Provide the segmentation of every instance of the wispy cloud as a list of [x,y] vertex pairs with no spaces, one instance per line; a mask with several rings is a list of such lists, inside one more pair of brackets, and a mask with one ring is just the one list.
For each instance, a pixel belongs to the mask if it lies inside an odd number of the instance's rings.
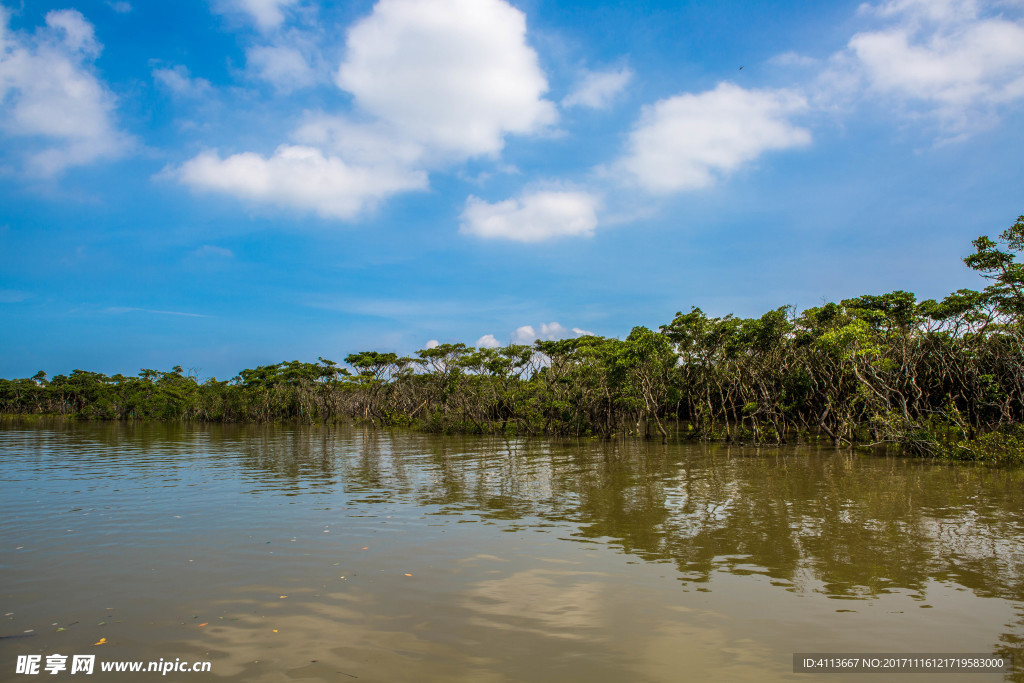
[[234,259],[234,253],[229,249],[212,245],[203,245],[196,249],[191,254],[196,257],[203,258]]
[[191,98],[199,98],[208,97],[213,91],[213,87],[207,79],[192,77],[188,68],[183,65],[176,65],[172,67],[162,67],[154,69],[152,73],[155,82],[177,96]]
[[31,295],[24,291],[8,289],[0,289],[0,303],[19,303],[28,299]]
[[287,93],[314,85],[318,82],[319,75],[310,62],[311,58],[310,53],[314,48],[307,43],[302,45],[288,44],[257,45],[246,50],[247,67],[254,76],[271,84],[279,93]]
[[[306,296],[302,300],[303,304],[312,308],[356,315],[420,323],[424,322],[441,324],[458,319],[466,308],[466,301],[413,298],[386,298],[364,297],[357,298],[331,295]],[[489,308],[508,308],[507,302],[489,302],[485,305]]]
[[616,97],[622,92],[632,79],[633,73],[631,69],[624,67],[618,69],[603,71],[590,71],[585,73],[572,90],[561,102],[563,108],[581,107],[601,109],[610,105]]
[[245,18],[250,21],[259,29],[263,31],[271,31],[277,28],[285,21],[287,12],[290,7],[297,5],[299,0],[213,0],[213,10],[222,14],[237,15]]
[[166,315],[190,317],[203,318],[208,318],[213,317],[208,315],[186,312],[148,309],[136,307],[107,307],[100,312],[117,315],[132,313],[140,313]]

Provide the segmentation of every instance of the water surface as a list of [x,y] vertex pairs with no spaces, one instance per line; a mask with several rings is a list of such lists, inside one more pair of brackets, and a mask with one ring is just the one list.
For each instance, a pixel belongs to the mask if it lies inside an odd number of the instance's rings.
[[[211,674],[169,674],[164,680],[554,681],[863,680],[863,676],[793,674],[792,652],[1005,653],[1024,661],[1024,473],[796,447],[762,449],[655,443],[458,438],[328,427],[71,424],[0,427],[0,637],[0,663],[0,680],[32,680],[14,675],[17,654],[96,654],[98,659],[211,661]],[[940,680],[1001,680],[998,675],[945,675]]]

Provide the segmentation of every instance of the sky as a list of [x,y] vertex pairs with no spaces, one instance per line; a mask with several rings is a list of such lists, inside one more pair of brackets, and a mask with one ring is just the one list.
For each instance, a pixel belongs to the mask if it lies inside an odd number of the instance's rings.
[[526,0],[181,0],[171,3],[136,0],[0,0],[0,376],[9,378],[82,369],[113,374],[180,365],[202,377],[228,379],[244,368],[287,360],[335,359],[366,349],[410,354],[436,342],[491,346],[593,334],[624,338],[636,324],[654,329],[695,305],[710,315],[754,317],[784,305],[802,309],[865,294],[907,289],[925,300],[986,283],[961,263],[979,234],[995,236],[1024,213],[1024,0],[740,1],[699,2]]

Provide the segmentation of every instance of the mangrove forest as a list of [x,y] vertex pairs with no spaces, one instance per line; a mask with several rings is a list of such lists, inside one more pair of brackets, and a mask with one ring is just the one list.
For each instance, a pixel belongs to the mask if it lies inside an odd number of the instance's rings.
[[604,437],[627,435],[762,444],[815,440],[838,446],[892,446],[909,454],[971,460],[1024,462],[1024,266],[1016,260],[1024,249],[1023,215],[995,239],[979,236],[964,263],[988,281],[983,290],[960,289],[939,300],[921,300],[906,290],[856,297],[799,311],[783,306],[756,318],[714,317],[695,307],[653,330],[638,326],[624,339],[589,336],[496,348],[475,348],[459,343],[440,344],[405,357],[390,352],[364,351],[349,354],[342,364],[322,357],[313,362],[290,361],[243,370],[230,380],[201,379],[177,366],[168,371],[144,369],[136,376],[108,375],[82,370],[51,377],[41,371],[29,379],[0,379],[0,412],[7,414],[51,414],[103,420],[276,421],[359,421],[376,426],[405,426],[439,432]]

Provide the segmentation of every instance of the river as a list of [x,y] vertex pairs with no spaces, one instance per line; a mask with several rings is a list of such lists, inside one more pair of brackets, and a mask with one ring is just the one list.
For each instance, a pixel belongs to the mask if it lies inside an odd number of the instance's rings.
[[[862,674],[793,673],[793,653],[982,653],[1016,656],[1017,674],[947,674],[940,680],[1023,680],[1024,654],[1024,472],[794,446],[756,449],[715,445],[453,437],[339,427],[7,422],[0,429],[0,680],[33,680],[15,670],[30,655],[95,655],[95,680],[358,681],[864,681]],[[102,661],[209,662],[209,673],[102,673]],[[873,679],[925,681],[912,673]]]

